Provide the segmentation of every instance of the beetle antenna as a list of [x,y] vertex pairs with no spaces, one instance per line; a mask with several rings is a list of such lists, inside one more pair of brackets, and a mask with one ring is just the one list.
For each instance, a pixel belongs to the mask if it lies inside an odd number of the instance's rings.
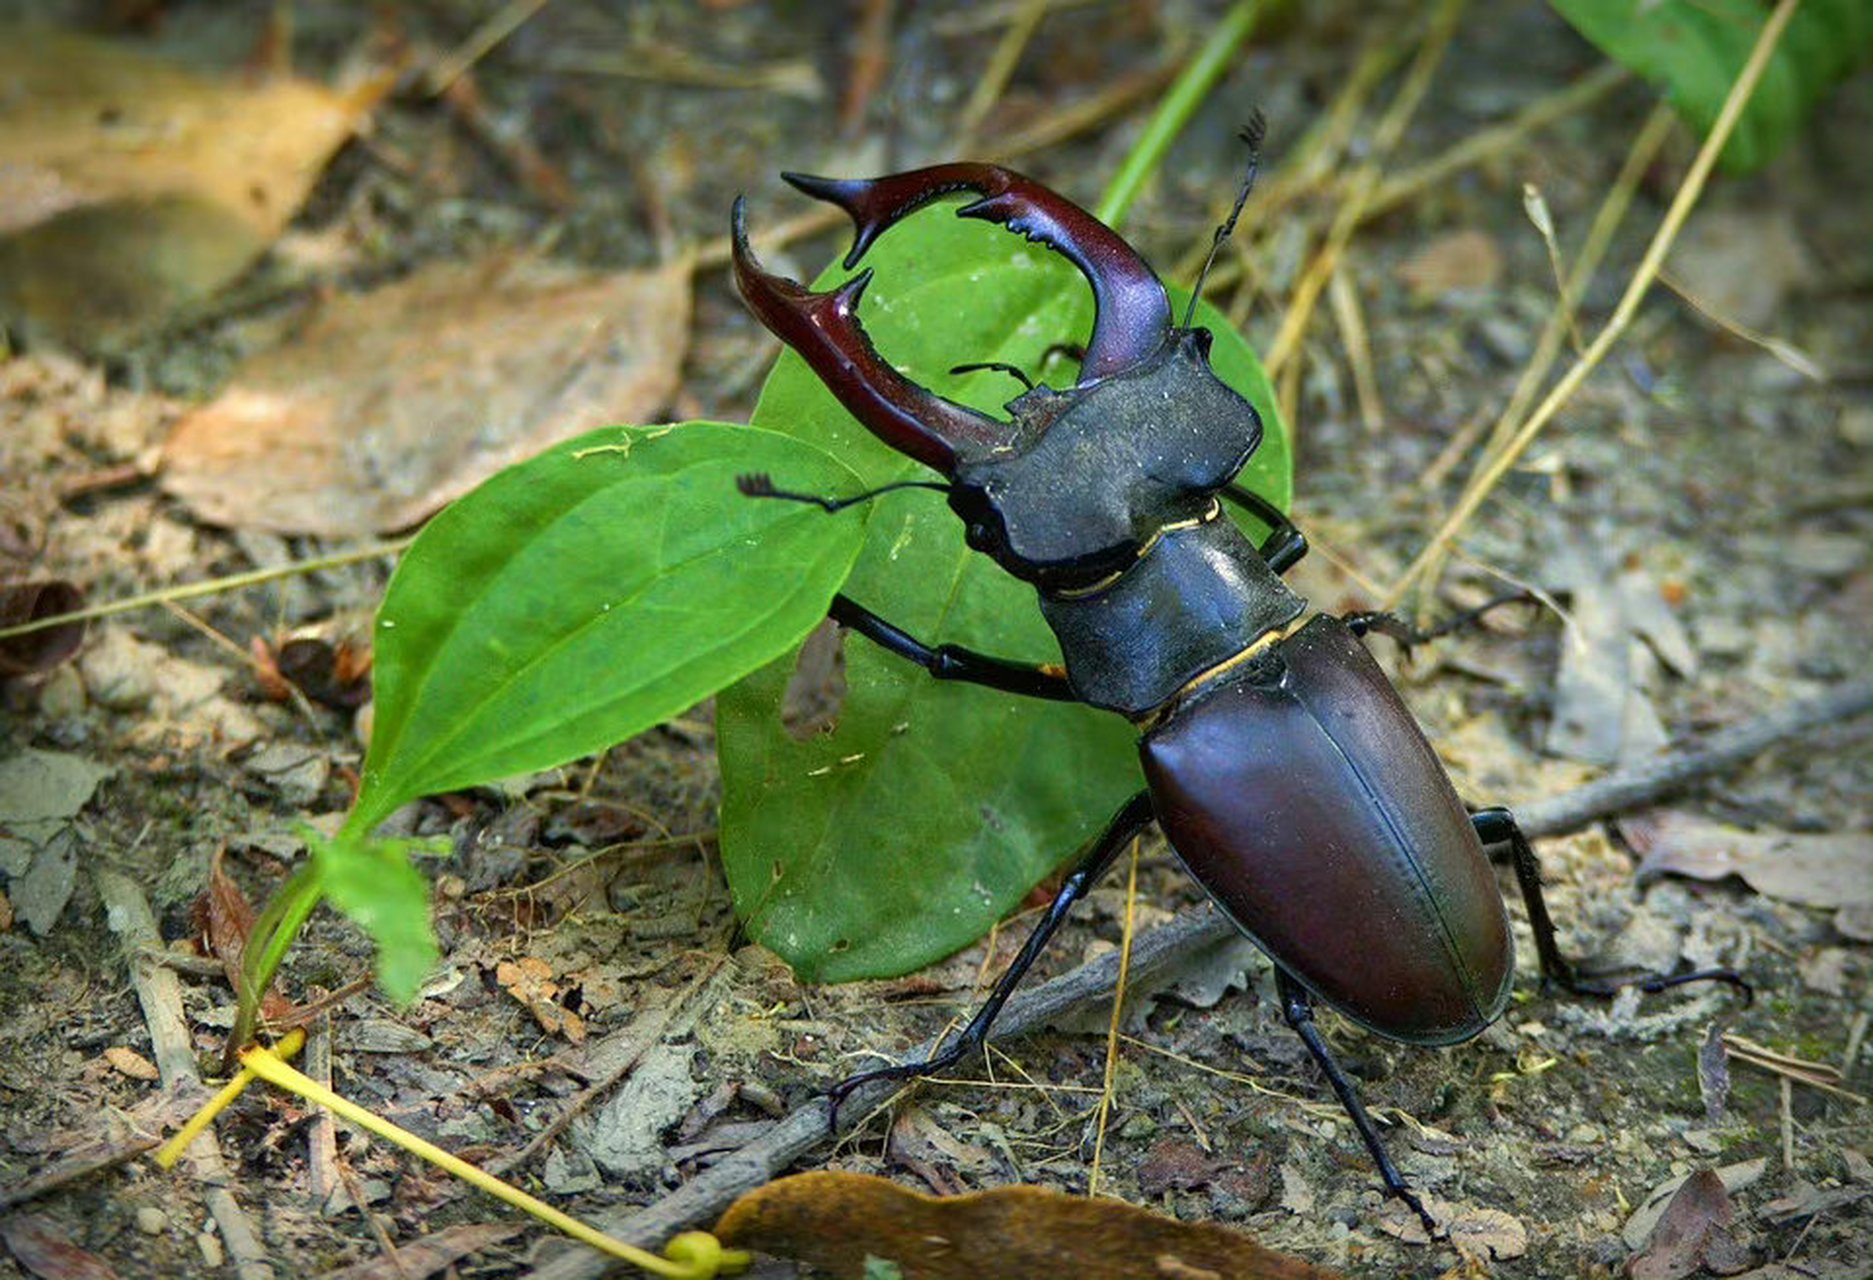
[[1253,111],[1249,120],[1237,136],[1249,148],[1246,173],[1228,217],[1215,230],[1211,247],[1190,295],[1182,325],[1185,330],[1191,327],[1197,303],[1201,296],[1204,282],[1223,244],[1232,234],[1256,179],[1266,126],[1265,118],[1259,108]]
[[834,513],[895,490],[914,488],[928,489],[947,493],[951,487],[944,483],[917,480],[895,482],[846,498],[837,498],[780,490],[775,487],[767,473],[748,473],[737,477],[736,484],[741,495],[753,498],[771,498],[804,503],[817,506],[827,513]]
[[1035,390],[1035,382],[1019,367],[1010,363],[995,361],[961,363],[951,368],[948,373],[955,375],[980,371],[997,371],[1005,373],[1019,380],[1028,391]]

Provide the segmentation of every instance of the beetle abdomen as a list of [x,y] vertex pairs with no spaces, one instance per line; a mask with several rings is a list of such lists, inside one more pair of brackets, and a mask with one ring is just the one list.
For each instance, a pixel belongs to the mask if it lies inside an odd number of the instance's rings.
[[1139,744],[1160,824],[1189,870],[1228,914],[1292,976],[1340,1011],[1390,1038],[1428,1044],[1457,1042],[1477,1034],[1503,1010],[1513,973],[1513,952],[1501,895],[1467,813],[1417,724],[1361,643],[1337,619],[1323,615],[1177,708]]

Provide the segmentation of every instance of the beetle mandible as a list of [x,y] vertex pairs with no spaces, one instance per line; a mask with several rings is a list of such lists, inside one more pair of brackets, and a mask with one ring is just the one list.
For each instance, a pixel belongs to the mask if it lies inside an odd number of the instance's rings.
[[[1064,669],[924,643],[842,594],[830,606],[832,619],[942,678],[1111,710],[1136,724],[1145,784],[1081,855],[1023,948],[967,1028],[930,1059],[855,1075],[832,1090],[832,1106],[861,1084],[940,1071],[980,1046],[1003,1003],[1074,904],[1151,821],[1218,907],[1272,959],[1285,1019],[1302,1039],[1358,1130],[1386,1185],[1435,1232],[1437,1225],[1394,1166],[1376,1128],[1312,1020],[1315,998],[1388,1039],[1433,1047],[1469,1040],[1503,1013],[1515,971],[1509,923],[1485,847],[1506,848],[1531,920],[1544,983],[1599,996],[1631,983],[1652,991],[1703,978],[1743,983],[1731,970],[1584,979],[1558,949],[1534,851],[1506,808],[1467,810],[1417,723],[1358,637],[1376,629],[1410,642],[1430,636],[1384,614],[1332,615],[1312,610],[1280,577],[1307,553],[1307,540],[1277,507],[1233,482],[1263,436],[1258,412],[1210,369],[1210,332],[1192,324],[1201,277],[1180,325],[1156,273],[1119,235],[1049,188],[995,164],[957,162],[862,181],[782,174],[799,191],[842,207],[857,228],[847,270],[899,219],[946,195],[974,196],[957,214],[1000,224],[1067,257],[1090,282],[1097,313],[1073,387],[1028,386],[1000,421],[913,384],[879,355],[856,317],[869,269],[830,292],[815,292],[763,270],[747,243],[744,199],[733,206],[733,261],[739,291],[762,323],[802,357],[852,415],[886,445],[935,469],[973,548],[1034,587],[1064,657]],[[744,494],[815,502],[832,512],[882,491],[839,500],[776,490],[766,477],[744,477]],[[1250,171],[1210,253],[1230,234],[1254,180],[1260,118],[1245,131]],[[1272,530],[1258,547],[1221,513],[1223,499],[1243,506]]]

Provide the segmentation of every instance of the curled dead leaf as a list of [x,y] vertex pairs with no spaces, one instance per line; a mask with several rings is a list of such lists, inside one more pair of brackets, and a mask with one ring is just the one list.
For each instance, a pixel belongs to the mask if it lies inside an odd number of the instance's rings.
[[1620,832],[1643,857],[1635,877],[1641,882],[1666,873],[1713,881],[1735,874],[1760,893],[1789,902],[1828,908],[1873,905],[1873,833],[1849,831],[1823,834],[1798,834],[1775,831],[1752,832],[1675,811],[1620,820]]
[[785,1178],[740,1197],[713,1230],[725,1244],[803,1261],[845,1279],[862,1277],[867,1256],[892,1260],[907,1280],[991,1280],[998,1277],[1072,1276],[1077,1280],[1145,1280],[1154,1276],[1182,1280],[1334,1280],[1339,1274],[1263,1247],[1245,1234],[1213,1223],[1181,1222],[1120,1201],[1073,1196],[1038,1186],[1013,1186],[941,1198],[910,1191],[878,1177],[822,1170]]
[[687,339],[691,301],[689,267],[682,261],[648,272],[602,274],[504,257],[472,263],[436,263],[382,289],[330,299],[291,343],[249,359],[219,398],[183,419],[166,445],[162,484],[205,521],[234,527],[338,537],[408,528],[501,469],[569,437],[608,423],[650,420],[675,389]]
[[0,27],[0,308],[25,334],[94,350],[119,350],[243,272],[291,220],[334,152],[355,132],[391,83],[382,76],[347,93],[286,76],[259,83],[204,75],[133,47],[42,27]]
[[1734,1214],[1724,1180],[1712,1169],[1697,1170],[1679,1187],[1651,1232],[1644,1249],[1629,1262],[1626,1273],[1635,1280],[1680,1280],[1702,1270],[1726,1276],[1743,1270],[1749,1263],[1748,1251],[1731,1233]]
[[[35,631],[0,639],[0,677],[36,674],[50,670],[72,657],[81,645],[85,628],[82,622],[57,624]],[[80,590],[62,579],[0,586],[0,629],[78,611],[85,604]]]

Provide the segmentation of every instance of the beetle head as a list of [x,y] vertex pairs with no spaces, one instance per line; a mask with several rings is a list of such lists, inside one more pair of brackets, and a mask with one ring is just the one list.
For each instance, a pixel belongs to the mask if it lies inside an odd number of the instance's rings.
[[1253,408],[1210,371],[1208,331],[1174,326],[1164,288],[1153,271],[1124,240],[1088,213],[1040,184],[995,165],[956,163],[863,181],[784,175],[796,188],[844,208],[857,231],[844,265],[854,267],[881,233],[922,205],[959,191],[976,195],[957,215],[995,221],[1062,254],[1078,267],[1093,287],[1096,315],[1078,379],[1064,392],[1037,386],[1008,405],[1012,421],[1001,422],[913,384],[879,355],[855,315],[869,271],[830,292],[816,293],[761,269],[747,242],[742,201],[736,203],[734,258],[737,283],[755,314],[808,363],[851,413],[886,444],[952,478],[951,503],[968,526],[970,545],[1043,590],[1071,590],[1092,584],[1133,562],[1165,526],[1208,517],[1214,498],[1258,445],[1262,426]]

